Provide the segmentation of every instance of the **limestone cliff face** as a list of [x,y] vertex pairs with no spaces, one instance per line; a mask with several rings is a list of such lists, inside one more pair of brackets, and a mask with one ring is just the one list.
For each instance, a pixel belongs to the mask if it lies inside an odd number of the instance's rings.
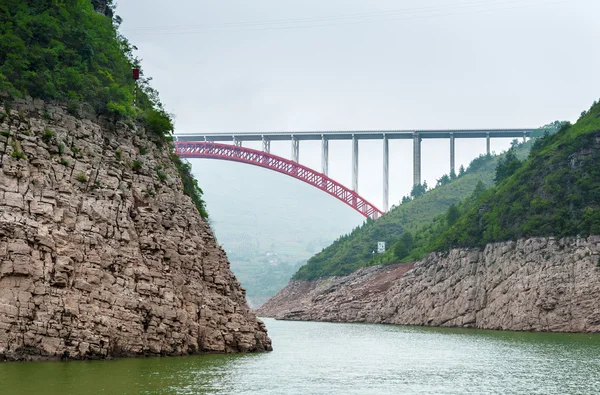
[[346,277],[309,282],[293,282],[258,310],[259,315],[272,316],[281,319],[364,322],[532,331],[600,332],[600,235],[587,238],[560,239],[540,238],[493,244],[488,245],[484,250],[454,250],[446,254],[435,253],[414,264],[414,268],[404,265],[362,269]]
[[78,359],[136,355],[175,355],[204,352],[262,351],[272,349],[265,327],[247,307],[244,291],[231,272],[224,252],[188,197],[184,195],[176,169],[170,161],[168,149],[152,143],[142,130],[120,123],[76,119],[61,108],[30,101],[15,105],[13,109],[0,109],[0,361],[65,357]]

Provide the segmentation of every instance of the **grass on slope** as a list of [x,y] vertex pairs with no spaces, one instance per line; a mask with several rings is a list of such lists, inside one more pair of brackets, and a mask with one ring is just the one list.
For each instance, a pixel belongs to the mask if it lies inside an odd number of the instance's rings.
[[[376,221],[368,220],[362,226],[355,229],[349,234],[341,237],[330,246],[314,256],[294,275],[294,279],[310,280],[325,277],[346,275],[362,267],[382,262],[374,259],[374,252],[378,241],[385,241],[387,246],[392,246],[399,240],[403,232],[415,232],[431,222],[437,217],[446,212],[450,206],[455,205],[472,194],[480,181],[488,188],[494,183],[495,169],[500,156],[480,156],[471,163],[465,174],[447,184],[436,188],[429,191],[422,196],[398,206]],[[524,159],[533,143],[520,144],[516,149],[517,155]]]

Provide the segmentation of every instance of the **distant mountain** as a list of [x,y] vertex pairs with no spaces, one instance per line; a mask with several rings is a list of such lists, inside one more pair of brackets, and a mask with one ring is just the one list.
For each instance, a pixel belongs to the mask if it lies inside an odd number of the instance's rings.
[[356,227],[364,221],[364,217],[346,205],[316,188],[284,175],[263,168],[232,162],[201,159],[192,159],[193,173],[202,187],[210,218],[210,222],[219,242],[227,252],[233,271],[247,291],[248,301],[257,307],[285,286],[293,274],[313,255],[332,243],[334,239]]

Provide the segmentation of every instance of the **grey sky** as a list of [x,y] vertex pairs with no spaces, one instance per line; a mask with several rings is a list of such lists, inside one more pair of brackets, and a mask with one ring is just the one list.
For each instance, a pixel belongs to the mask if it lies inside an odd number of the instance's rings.
[[[147,75],[152,76],[167,109],[175,113],[177,132],[246,132],[288,130],[448,128],[537,126],[558,119],[574,120],[600,96],[600,53],[598,49],[600,2],[596,0],[438,0],[402,1],[314,0],[292,1],[259,0],[251,1],[132,0],[119,2],[117,11],[124,19],[122,30],[139,49]],[[360,193],[381,206],[381,146],[375,142],[360,143]],[[397,202],[410,188],[412,173],[410,142],[391,142],[391,202]],[[423,177],[431,184],[449,169],[448,141],[424,141],[423,146]],[[350,144],[336,143],[330,146],[330,175],[350,186]],[[457,140],[457,165],[466,164],[485,149],[485,141]],[[300,162],[320,170],[318,144],[302,143]],[[272,152],[290,157],[290,144],[275,144]],[[508,146],[509,141],[492,141],[492,149],[499,152]]]

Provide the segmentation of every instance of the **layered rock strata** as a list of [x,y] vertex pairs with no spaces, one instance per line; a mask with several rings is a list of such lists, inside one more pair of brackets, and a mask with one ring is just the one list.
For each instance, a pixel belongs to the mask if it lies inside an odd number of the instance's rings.
[[257,311],[259,315],[282,319],[382,323],[529,331],[600,332],[600,235],[586,238],[568,238],[557,240],[550,238],[539,238],[491,244],[482,250],[474,249],[467,250],[455,249],[446,254],[434,253],[415,263],[413,268],[403,265],[362,269],[348,276],[310,282],[294,281]]
[[134,125],[72,117],[63,108],[48,106],[38,101],[17,103],[12,109],[0,108],[0,360],[20,360],[62,358],[80,359],[140,355],[176,355],[206,352],[238,352],[271,350],[271,344],[264,326],[248,308],[244,291],[231,272],[226,255],[217,243],[209,226],[199,215],[190,198],[184,195],[177,169],[172,164],[167,146],[152,142],[152,137]]

